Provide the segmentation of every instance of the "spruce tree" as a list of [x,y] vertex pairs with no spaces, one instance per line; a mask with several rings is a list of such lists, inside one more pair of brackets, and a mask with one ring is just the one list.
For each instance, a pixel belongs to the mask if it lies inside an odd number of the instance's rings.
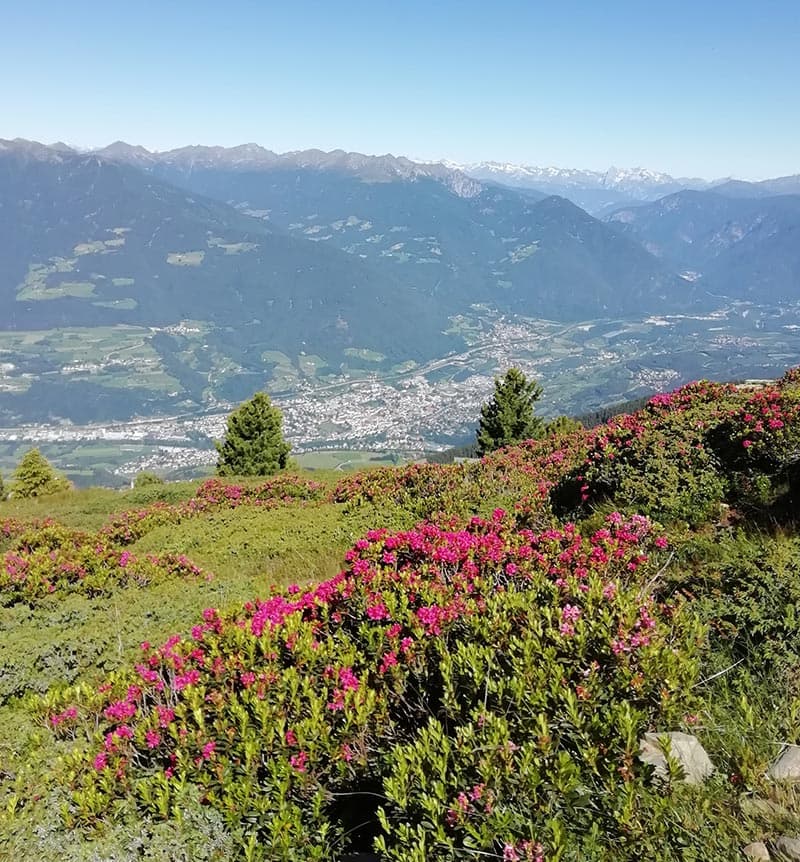
[[14,472],[10,492],[14,497],[25,498],[45,496],[69,490],[70,484],[68,480],[56,471],[38,449],[34,448],[25,453]]
[[495,378],[495,390],[492,398],[482,406],[479,427],[477,433],[478,453],[482,455],[502,447],[515,444],[527,439],[541,437],[544,431],[544,425],[541,419],[534,414],[534,404],[541,397],[542,389],[535,380],[528,380],[519,368],[510,368],[502,378]]
[[560,415],[547,422],[545,426],[545,434],[549,436],[568,434],[579,430],[584,427],[580,421],[571,417],[564,415]]
[[225,440],[215,443],[219,456],[217,466],[217,475],[264,476],[270,475],[286,467],[291,446],[283,439],[282,426],[282,415],[279,409],[272,404],[268,395],[258,391],[251,399],[243,403],[228,416]]
[[0,501],[6,500],[6,493],[2,473],[0,473]]

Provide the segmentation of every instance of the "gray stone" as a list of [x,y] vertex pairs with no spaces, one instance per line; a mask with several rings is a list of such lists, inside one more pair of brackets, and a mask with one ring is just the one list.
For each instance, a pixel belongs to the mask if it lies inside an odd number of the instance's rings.
[[668,733],[647,733],[640,742],[639,758],[645,763],[653,766],[657,775],[663,777],[668,776],[667,760],[660,741],[665,738],[669,740],[670,757],[677,762],[682,769],[685,781],[690,784],[699,784],[712,775],[716,768],[696,737],[680,732],[670,732]]
[[749,844],[742,849],[743,855],[754,862],[767,862],[771,859],[769,851],[764,843],[759,841]]
[[800,838],[783,836],[774,841],[774,858],[783,862],[800,862]]
[[790,781],[796,781],[800,780],[800,746],[796,745],[787,745],[770,767],[767,773],[767,777],[773,780]]

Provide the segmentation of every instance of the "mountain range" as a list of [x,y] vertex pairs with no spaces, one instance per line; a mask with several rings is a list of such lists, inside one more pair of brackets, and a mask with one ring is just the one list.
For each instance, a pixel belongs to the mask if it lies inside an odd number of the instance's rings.
[[[395,330],[411,319],[417,337],[401,333],[406,352],[415,355],[420,340],[435,351],[439,346],[423,320],[434,319],[441,330],[451,315],[474,303],[488,303],[500,310],[566,319],[604,313],[617,314],[689,301],[690,288],[624,232],[596,220],[563,197],[525,194],[476,181],[442,165],[417,165],[405,159],[312,151],[278,155],[252,145],[228,149],[192,147],[159,154],[118,143],[89,155],[22,142],[3,142],[0,156],[4,270],[0,301],[13,327],[60,322],[77,325],[122,317],[132,323],[200,315],[233,325],[259,318],[272,336],[302,329],[311,343],[324,329],[330,341],[369,347],[381,323],[380,308],[385,308]],[[293,325],[283,318],[281,308],[292,312]],[[298,319],[299,305],[310,313]]]
[[642,201],[650,201],[686,189],[704,189],[712,187],[715,183],[697,178],[675,178],[665,173],[644,168],[622,169],[612,167],[605,171],[598,171],[535,166],[490,161],[464,164],[444,162],[447,167],[459,170],[478,180],[497,183],[514,188],[558,195],[568,198],[591,214],[601,216],[618,207]]
[[[232,148],[194,146],[158,153],[122,142],[92,152],[16,139],[0,141],[0,333],[124,326],[155,332],[187,320],[204,323],[202,343],[189,349],[182,336],[160,332],[145,337],[172,376],[158,407],[203,402],[210,397],[245,398],[278,363],[312,355],[318,372],[389,371],[405,363],[427,361],[465,347],[462,333],[452,323],[479,307],[501,314],[574,321],[710,308],[722,298],[791,302],[800,294],[800,177],[753,183],[680,180],[646,170],[594,172],[416,162],[400,157],[314,150],[277,154],[252,143]],[[15,357],[10,375],[51,374],[50,392],[63,381],[55,356]],[[37,394],[0,376],[0,414],[25,419],[23,404]],[[578,205],[589,198],[607,213],[600,219]],[[90,375],[83,380],[86,387],[101,385]]]

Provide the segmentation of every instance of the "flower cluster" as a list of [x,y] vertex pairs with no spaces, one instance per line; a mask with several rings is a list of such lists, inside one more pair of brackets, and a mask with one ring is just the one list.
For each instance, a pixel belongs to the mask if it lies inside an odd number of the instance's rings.
[[668,522],[679,520],[694,524],[702,523],[714,514],[725,494],[725,480],[719,468],[716,448],[713,442],[717,429],[742,397],[735,387],[700,381],[652,398],[644,408],[634,413],[615,417],[588,434],[586,455],[581,462],[573,465],[553,491],[556,511],[583,514],[609,500],[625,501],[629,509]]
[[141,509],[131,510],[115,515],[102,530],[103,534],[116,544],[132,544],[146,534],[160,526],[179,523],[186,519],[219,509],[233,509],[243,505],[274,507],[297,501],[317,501],[324,498],[325,485],[291,474],[284,474],[254,485],[242,485],[230,483],[217,478],[209,479],[200,485],[192,499],[173,505],[157,502]]
[[[473,517],[467,525],[423,523],[408,531],[370,530],[346,555],[346,568],[335,577],[305,591],[296,587],[249,604],[234,617],[208,609],[188,637],[175,636],[158,648],[143,643],[142,657],[131,671],[105,684],[87,701],[68,700],[48,715],[48,724],[57,734],[73,728],[59,717],[74,707],[87,725],[99,727],[93,750],[75,754],[76,805],[86,820],[100,816],[114,798],[131,793],[141,807],[155,815],[169,810],[174,782],[189,783],[234,820],[259,799],[258,835],[278,852],[267,824],[317,786],[332,795],[373,780],[390,764],[394,745],[413,740],[434,714],[456,722],[485,710],[515,711],[511,689],[493,687],[513,675],[513,698],[525,696],[528,706],[520,714],[553,711],[553,734],[565,732],[556,714],[566,707],[584,712],[593,727],[598,698],[622,699],[641,711],[642,722],[663,708],[665,690],[677,694],[688,673],[676,666],[676,613],[667,614],[640,594],[643,578],[661,552],[648,520],[615,515],[588,539],[571,525],[539,532],[519,527],[513,517],[498,509],[488,518]],[[467,801],[491,806],[503,789],[487,781]],[[336,822],[309,831],[308,842],[335,835]],[[509,845],[525,859],[528,845],[509,837]],[[493,662],[492,686],[478,665]],[[552,677],[531,690],[535,675]],[[599,725],[593,734],[617,733]]]
[[116,588],[129,585],[144,586],[168,578],[203,578],[204,572],[183,555],[170,554],[139,557],[115,545],[104,536],[75,531],[51,522],[36,529],[20,530],[8,549],[0,557],[0,603],[11,604],[21,601],[35,602],[51,595],[78,592],[88,596],[107,595]]

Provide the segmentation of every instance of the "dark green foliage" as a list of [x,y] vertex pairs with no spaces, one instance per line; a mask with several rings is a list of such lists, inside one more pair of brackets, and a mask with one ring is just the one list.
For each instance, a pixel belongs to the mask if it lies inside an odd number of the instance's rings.
[[70,485],[66,478],[56,472],[47,460],[38,449],[31,449],[22,458],[14,473],[10,493],[15,497],[28,498],[32,497],[47,496],[69,490]]
[[571,433],[580,430],[583,426],[579,420],[565,415],[561,415],[545,423],[545,434],[550,435],[562,435]]
[[575,418],[586,428],[590,429],[607,422],[614,417],[624,414],[632,413],[644,408],[652,396],[646,396],[613,404],[582,413]]
[[282,415],[277,407],[273,406],[268,395],[263,392],[257,392],[252,399],[243,403],[228,416],[225,440],[215,443],[219,456],[216,473],[221,476],[267,476],[286,468],[291,447],[284,440],[282,430]]
[[723,398],[735,404],[736,390],[703,381],[684,387],[669,395],[657,395],[642,409],[633,414],[619,416],[596,428],[588,436],[588,454],[584,462],[575,465],[553,490],[553,501],[557,512],[563,516],[585,515],[594,508],[610,505],[623,511],[645,514],[666,523],[685,522],[691,526],[699,526],[715,516],[725,496],[727,481],[714,449],[707,445],[708,429],[716,427]]
[[452,464],[458,459],[478,458],[478,452],[477,443],[472,439],[470,442],[437,452],[427,452],[425,457],[427,462],[433,464]]
[[133,486],[135,489],[139,489],[154,485],[161,485],[165,484],[165,480],[163,478],[152,472],[144,470],[137,473],[134,479]]
[[6,494],[4,482],[3,477],[1,472],[0,475],[0,501],[6,500]]
[[682,563],[665,581],[665,591],[679,589],[695,600],[697,609],[710,626],[713,645],[734,660],[746,660],[751,671],[759,673],[793,670],[800,661],[800,538],[737,530],[720,531],[710,536],[692,539],[681,552]]
[[503,378],[495,378],[495,390],[492,399],[483,405],[477,435],[478,453],[482,455],[500,448],[540,437],[544,427],[541,419],[534,415],[534,404],[541,397],[542,389],[535,380],[528,380],[518,368],[510,368]]
[[775,386],[755,391],[734,409],[728,409],[724,420],[708,435],[729,478],[731,502],[751,514],[783,521],[797,519],[797,504],[800,499],[800,390],[796,375],[788,374]]

